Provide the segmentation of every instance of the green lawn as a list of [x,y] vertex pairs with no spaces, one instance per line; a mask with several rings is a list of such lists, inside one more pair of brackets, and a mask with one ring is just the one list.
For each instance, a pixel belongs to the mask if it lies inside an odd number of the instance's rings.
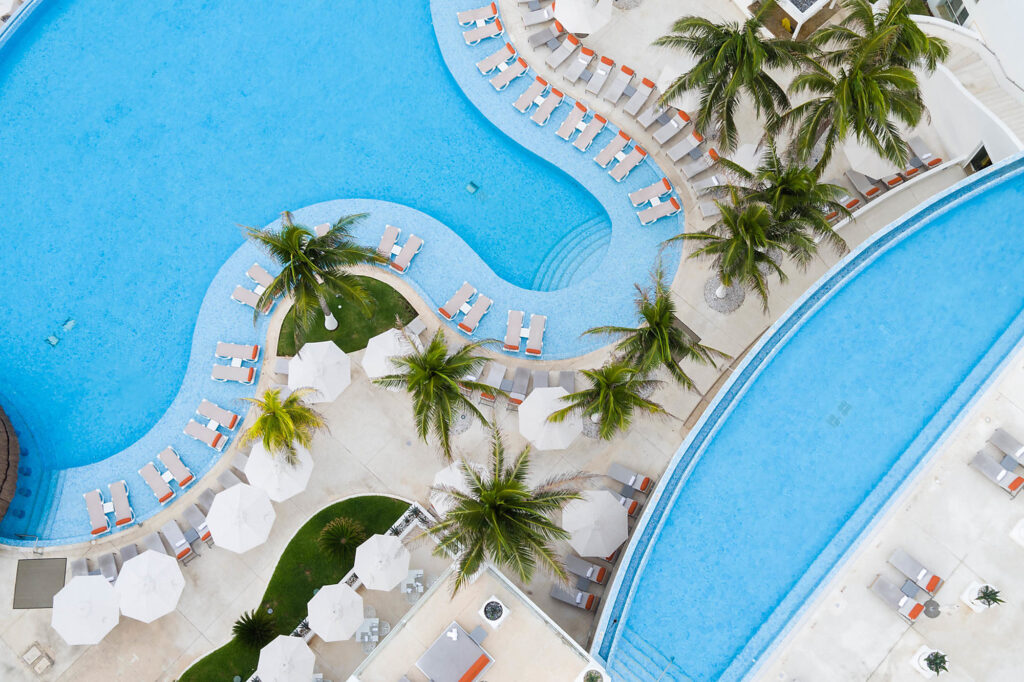
[[[273,608],[279,634],[288,634],[306,617],[307,603],[312,597],[316,588],[339,582],[351,568],[351,561],[339,564],[321,553],[316,542],[318,534],[326,523],[340,516],[346,516],[363,523],[368,535],[386,532],[408,507],[407,503],[393,498],[378,496],[362,496],[337,503],[320,511],[296,533],[283,553],[261,602],[260,609]],[[245,648],[233,640],[195,664],[180,678],[182,682],[205,682],[209,680],[230,680],[236,675],[246,680],[256,670],[259,652]]]
[[[360,276],[359,279],[369,293],[373,302],[373,310],[369,316],[365,315],[361,307],[352,303],[342,304],[340,298],[331,305],[332,311],[339,324],[335,331],[329,332],[324,327],[322,314],[318,311],[316,319],[306,337],[305,342],[332,340],[345,352],[352,352],[366,347],[368,339],[395,326],[396,315],[405,325],[417,315],[411,305],[394,289],[380,280]],[[277,351],[278,356],[293,356],[297,351],[294,336],[295,323],[291,309],[283,320]]]

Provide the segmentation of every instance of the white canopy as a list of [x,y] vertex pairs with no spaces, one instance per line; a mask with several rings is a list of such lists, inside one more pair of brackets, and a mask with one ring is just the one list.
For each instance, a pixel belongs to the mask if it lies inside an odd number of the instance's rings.
[[356,551],[354,563],[354,570],[366,588],[375,590],[388,591],[393,589],[406,578],[409,569],[410,557],[409,551],[397,536],[376,534],[361,544]]
[[311,403],[333,402],[351,382],[351,362],[349,356],[331,341],[306,343],[289,363],[288,374],[288,387],[293,390],[306,387],[314,389],[314,392],[307,395],[306,400]]
[[393,328],[371,338],[368,343],[362,362],[363,367],[367,375],[372,379],[399,372],[399,368],[391,362],[391,358],[404,356],[412,354],[417,349],[413,344],[419,345],[417,341],[412,340],[399,330]]
[[265,542],[276,517],[272,504],[266,492],[243,483],[234,485],[216,495],[207,516],[207,524],[217,545],[237,553],[242,553]]
[[297,445],[297,461],[290,464],[284,452],[272,455],[267,451],[261,442],[257,441],[253,447],[245,467],[245,473],[251,485],[266,491],[271,500],[278,502],[284,501],[305,490],[311,475],[313,464],[312,456],[307,449]]
[[51,625],[69,645],[89,645],[99,643],[105,636],[119,621],[118,597],[113,587],[103,575],[76,576],[54,596],[51,620]]
[[569,543],[576,552],[582,556],[603,558],[611,555],[628,537],[627,518],[627,511],[613,494],[604,490],[599,491],[583,491],[582,499],[570,501],[562,511],[562,526],[570,535]]
[[583,35],[592,34],[607,24],[611,17],[612,9],[612,0],[557,0],[552,5],[555,11],[556,18],[568,32]]
[[149,623],[173,611],[176,607],[185,585],[185,581],[177,560],[169,555],[153,551],[146,551],[125,562],[114,586],[119,597],[121,614],[145,623]]
[[269,644],[261,650],[256,674],[262,682],[294,682],[298,680],[311,680],[316,659],[314,654],[301,637],[294,637],[286,635],[279,635]]
[[520,433],[540,450],[558,450],[567,448],[582,431],[582,419],[578,413],[569,415],[564,421],[557,423],[549,422],[548,417],[554,412],[568,405],[561,399],[569,393],[559,386],[534,389],[521,404],[518,410]]
[[363,598],[347,584],[339,583],[322,587],[308,603],[308,626],[324,641],[339,641],[351,638],[363,621]]

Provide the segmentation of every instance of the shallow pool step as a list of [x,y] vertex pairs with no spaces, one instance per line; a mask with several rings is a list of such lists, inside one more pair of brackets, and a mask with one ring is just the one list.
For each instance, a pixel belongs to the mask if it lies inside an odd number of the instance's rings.
[[565,287],[571,282],[577,271],[583,257],[596,248],[600,251],[599,247],[602,240],[610,244],[611,234],[611,226],[605,215],[597,215],[575,226],[567,232],[562,237],[545,255],[533,278],[531,289],[543,291],[549,291]]
[[669,658],[661,654],[659,650],[645,639],[627,627],[621,633],[612,662],[613,672],[623,671],[646,680],[660,679],[666,682],[694,682],[685,672]]

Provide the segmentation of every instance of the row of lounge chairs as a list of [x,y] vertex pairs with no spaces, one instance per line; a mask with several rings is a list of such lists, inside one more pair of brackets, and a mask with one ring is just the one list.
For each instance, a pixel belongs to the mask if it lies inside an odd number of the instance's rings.
[[397,242],[401,232],[400,228],[390,225],[386,225],[385,230],[378,244],[377,251],[382,258],[386,259],[389,266],[394,270],[400,273],[405,273],[410,266],[413,258],[420,250],[424,243],[423,239],[414,234],[410,235],[404,246],[397,246]]
[[[516,409],[529,393],[531,380],[533,378],[533,388],[548,387],[550,378],[548,370],[536,370],[532,372],[527,367],[517,367],[511,378],[507,378],[508,368],[499,362],[492,361],[486,367],[482,380],[480,374],[466,376],[465,380],[481,383],[490,388],[481,390],[479,397],[479,403],[492,406],[500,395],[507,396],[509,409]],[[571,393],[575,391],[575,371],[560,371],[557,383]],[[463,386],[463,393],[470,397],[473,392]]]
[[[459,330],[470,335],[474,333],[484,315],[488,312],[494,300],[482,294],[477,295],[477,290],[468,282],[464,282],[460,287],[445,304],[438,308],[438,312],[447,320],[452,321],[462,312],[463,318],[457,325]],[[475,296],[477,297],[471,305],[468,301]]]
[[259,301],[262,295],[272,284],[274,277],[259,264],[255,262],[245,274],[255,283],[253,290],[238,284],[230,297],[239,303],[258,310],[262,315],[267,313],[273,308],[273,301],[269,301],[264,307],[260,308]]
[[907,622],[913,624],[925,609],[925,602],[945,583],[942,578],[901,548],[897,548],[888,558],[888,563],[898,570],[907,579],[900,586],[879,574],[868,587],[871,591],[894,610]]
[[522,339],[527,339],[525,354],[535,356],[542,355],[544,333],[546,326],[546,316],[537,314],[531,314],[529,327],[522,326],[525,315],[524,311],[516,310],[508,310],[506,334],[503,345],[503,350],[512,353],[518,353],[522,347]]
[[1015,498],[1024,487],[1024,476],[1017,474],[1017,468],[1024,464],[1024,445],[1016,438],[1001,428],[997,428],[989,439],[989,443],[998,449],[1004,456],[999,460],[994,459],[983,451],[979,451],[970,462],[971,466],[982,474],[993,483],[1005,491],[1011,498]]
[[226,365],[214,363],[212,367],[211,378],[216,381],[234,381],[245,384],[252,384],[256,377],[256,367],[252,365],[246,366],[246,362],[254,363],[258,360],[261,348],[257,345],[253,345],[218,342],[215,352],[215,358],[230,360],[230,364]]

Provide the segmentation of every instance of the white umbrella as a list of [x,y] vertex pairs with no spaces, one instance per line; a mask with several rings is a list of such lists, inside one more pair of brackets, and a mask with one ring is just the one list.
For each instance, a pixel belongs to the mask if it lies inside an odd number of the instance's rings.
[[256,673],[261,682],[293,682],[297,680],[311,680],[316,658],[302,638],[285,635],[279,635],[269,644],[261,649]]
[[612,11],[612,0],[557,0],[552,5],[555,11],[556,18],[565,28],[568,32],[583,35],[589,35],[601,28],[610,20]]
[[[463,471],[460,462],[455,462],[437,472],[433,480],[433,487],[444,487],[463,492],[468,492]],[[454,505],[453,500],[447,495],[431,489],[429,497],[430,503],[438,514],[445,515]],[[483,471],[479,465],[471,464],[470,466],[478,472]]]
[[76,576],[58,592],[54,595],[51,619],[51,625],[69,645],[89,645],[98,643],[119,621],[118,597],[113,587],[102,575],[94,576]]
[[556,423],[548,421],[548,417],[554,412],[568,405],[561,399],[569,393],[559,386],[534,389],[518,408],[519,432],[540,450],[558,450],[567,448],[582,431],[582,419],[578,413],[570,414],[564,421]]
[[121,614],[145,623],[149,623],[173,611],[176,607],[185,585],[185,581],[176,559],[168,555],[153,551],[146,551],[125,562],[117,578],[115,589],[119,597]]
[[361,544],[356,551],[354,563],[354,570],[366,588],[376,590],[387,591],[391,590],[404,580],[409,570],[410,554],[399,538],[393,535],[376,534]]
[[272,504],[266,492],[246,484],[236,484],[217,494],[212,503],[207,518],[207,524],[216,544],[221,547],[237,553],[243,553],[265,542],[276,517]]
[[253,446],[244,470],[250,484],[265,491],[271,500],[278,502],[284,501],[305,490],[311,475],[313,460],[309,451],[300,445],[296,446],[297,460],[291,464],[283,452],[272,456],[259,441]]
[[410,339],[399,330],[393,328],[371,338],[368,343],[362,362],[363,367],[367,375],[372,379],[399,372],[399,368],[391,362],[391,358],[405,356],[413,353],[415,349]]
[[349,356],[331,341],[306,343],[289,363],[288,374],[288,387],[293,390],[305,387],[315,389],[305,399],[311,403],[333,402],[351,382],[351,362]]
[[627,511],[611,492],[603,491],[583,491],[582,499],[570,501],[562,511],[562,526],[570,535],[569,543],[579,555],[593,557],[608,557],[628,538]]
[[339,641],[351,638],[363,621],[363,598],[352,588],[343,582],[322,587],[308,603],[308,626],[325,641]]

